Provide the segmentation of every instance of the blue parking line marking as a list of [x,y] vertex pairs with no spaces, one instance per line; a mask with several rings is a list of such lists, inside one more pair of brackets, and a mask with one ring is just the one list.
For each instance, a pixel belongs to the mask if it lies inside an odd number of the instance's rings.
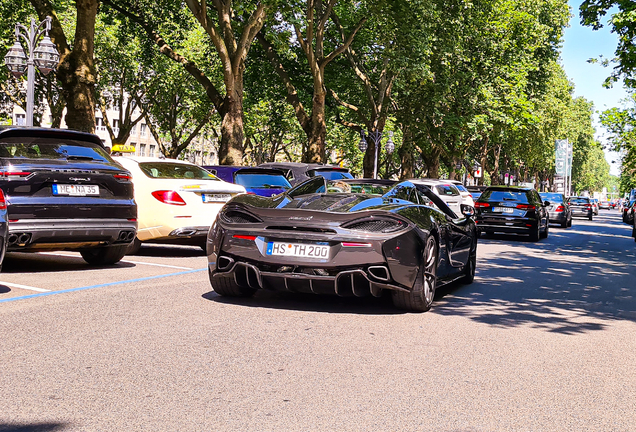
[[62,290],[45,292],[23,296],[4,299],[0,299],[0,303],[8,302],[52,295],[86,290],[122,284],[139,282],[173,276],[177,276],[205,271],[207,268],[199,269],[181,272],[162,275],[152,276],[135,279],[126,280],[95,285]]

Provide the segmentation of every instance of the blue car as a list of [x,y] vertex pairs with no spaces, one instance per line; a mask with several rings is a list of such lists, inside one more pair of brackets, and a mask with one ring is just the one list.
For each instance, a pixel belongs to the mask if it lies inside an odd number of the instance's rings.
[[267,197],[277,195],[292,187],[290,183],[286,178],[283,171],[277,169],[254,167],[224,166],[202,166],[222,180],[244,186],[248,194],[254,194]]

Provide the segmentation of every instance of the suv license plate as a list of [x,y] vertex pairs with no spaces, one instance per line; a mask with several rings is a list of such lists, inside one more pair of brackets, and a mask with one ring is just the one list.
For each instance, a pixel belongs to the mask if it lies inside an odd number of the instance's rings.
[[61,184],[53,184],[52,189],[53,195],[65,195],[78,196],[99,195],[99,187],[95,185],[75,185],[71,184],[67,185]]
[[514,209],[513,208],[505,207],[494,207],[492,211],[494,212],[501,213],[513,213]]
[[266,251],[266,255],[288,256],[293,257],[326,259],[329,254],[330,245],[298,244],[294,243],[272,242],[268,242]]

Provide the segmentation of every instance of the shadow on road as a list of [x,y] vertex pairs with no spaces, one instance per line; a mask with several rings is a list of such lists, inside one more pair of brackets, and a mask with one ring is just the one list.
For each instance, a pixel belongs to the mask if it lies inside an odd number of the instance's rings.
[[0,423],[0,432],[48,432],[61,431],[69,425],[65,423],[42,423],[20,424],[14,424]]
[[433,308],[432,313],[464,316],[481,323],[502,327],[515,327],[524,325],[564,334],[576,334],[602,329],[616,320],[636,321],[636,246],[631,236],[631,228],[620,221],[620,216],[602,214],[593,221],[575,221],[571,229],[551,229],[549,238],[537,243],[521,242],[513,237],[494,236],[483,239],[480,244],[494,246],[494,251],[480,255],[475,283],[469,286],[450,286]]
[[173,257],[184,258],[206,256],[205,250],[197,246],[184,246],[160,244],[143,244],[138,252],[133,255],[127,255],[126,257],[140,256],[153,257]]
[[2,268],[2,273],[42,273],[53,272],[86,271],[87,269],[104,268],[122,268],[135,267],[135,264],[122,262],[113,265],[103,266],[98,266],[87,264],[80,255],[74,256],[35,253],[8,252],[5,257]]

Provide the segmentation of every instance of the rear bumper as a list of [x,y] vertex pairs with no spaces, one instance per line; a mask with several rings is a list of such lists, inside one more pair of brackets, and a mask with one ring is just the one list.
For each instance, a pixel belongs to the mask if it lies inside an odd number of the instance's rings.
[[370,294],[376,297],[382,296],[382,289],[410,291],[391,280],[389,269],[383,265],[369,266],[363,269],[342,270],[334,275],[323,275],[266,271],[253,264],[242,262],[236,262],[230,257],[222,256],[217,263],[209,263],[210,278],[221,278],[232,277],[238,285],[247,288],[319,294],[334,294],[340,296],[353,296],[362,297]]
[[550,223],[561,223],[566,222],[568,218],[566,212],[549,212],[549,217]]
[[593,216],[593,210],[582,210],[573,208],[571,211],[573,217],[588,217]]
[[9,233],[7,245],[7,251],[67,250],[76,250],[100,245],[129,244],[135,237],[138,222],[123,219],[25,219],[9,223]]
[[538,221],[534,219],[526,218],[479,218],[476,220],[477,228],[480,232],[500,232],[509,233],[528,234],[535,231]]

